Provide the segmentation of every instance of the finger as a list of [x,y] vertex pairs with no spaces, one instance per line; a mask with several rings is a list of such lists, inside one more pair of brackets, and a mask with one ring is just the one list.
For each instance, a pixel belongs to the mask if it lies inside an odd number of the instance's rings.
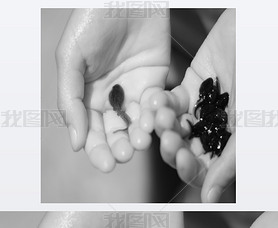
[[89,124],[89,129],[88,136],[86,141],[85,150],[88,155],[90,160],[93,165],[101,171],[104,172],[109,172],[113,170],[116,164],[116,162],[112,154],[109,146],[107,143],[106,136],[104,128],[102,114],[96,111],[92,110],[88,110]]
[[178,174],[181,179],[186,183],[191,186],[197,187],[201,187],[204,181],[206,174],[207,170],[204,164],[197,158],[195,156],[188,148],[189,147],[185,147],[178,150],[176,157],[176,165]]
[[170,130],[165,130],[161,136],[160,152],[163,160],[172,167],[175,168],[176,168],[176,155],[179,149],[183,146],[184,146],[184,142],[180,136],[180,135],[175,132]]
[[[130,104],[127,108],[127,113],[131,118],[132,123],[131,124],[128,129],[129,134],[130,138],[130,142],[134,149],[141,151],[146,150],[150,147],[152,141],[151,134],[150,136],[151,131],[149,132],[145,130],[147,129],[142,129],[140,126],[140,120],[142,111],[140,106],[142,105],[134,102]],[[148,119],[150,120],[145,120],[148,122],[152,121],[152,119]]]
[[[224,91],[230,91],[231,86],[233,86],[235,82],[235,59],[236,50],[235,46],[236,42],[235,30],[236,26],[236,11],[233,9],[229,9],[224,11],[216,23],[211,30],[207,37],[198,51],[191,64],[192,69],[200,76],[204,79],[210,77],[221,76],[221,85]],[[230,96],[230,103],[234,103],[232,102],[233,96]]]
[[139,124],[141,129],[148,133],[151,133],[154,129],[154,117],[155,113],[150,109],[144,109],[142,112],[142,114],[140,118],[140,122]]
[[58,107],[61,112],[69,131],[72,147],[74,151],[77,151],[84,147],[88,129],[88,120],[86,110],[82,101],[84,94],[84,80],[83,75],[84,67],[83,60],[80,54],[76,49],[74,45],[69,49],[69,43],[62,40],[56,52],[56,60],[58,72]]
[[142,130],[139,126],[139,121],[136,122],[131,125],[129,130],[130,138],[131,145],[135,148],[135,150],[141,151],[145,151],[146,150],[150,147],[152,140],[151,135],[148,133]]
[[151,109],[150,98],[151,97],[155,94],[163,90],[159,87],[152,87],[147,89],[146,89],[142,95],[141,100],[140,98],[141,112],[139,123],[139,127],[144,131],[150,134],[154,129],[154,116],[155,114],[153,110]]
[[116,112],[112,110],[110,110],[105,113],[104,112],[103,119],[105,128],[105,132],[107,139],[108,144],[111,149],[113,155],[119,163],[120,162],[126,162],[130,160],[133,154],[133,148],[130,143],[127,131],[128,126],[120,116],[118,116]]
[[[112,145],[112,152],[116,159],[120,162],[125,162],[129,161],[132,157],[134,153],[134,149],[130,141],[129,135],[128,134],[124,134],[122,138],[120,136],[119,140],[115,141],[114,145]],[[140,116],[141,108],[140,110],[140,105],[136,102],[132,102],[127,105],[126,114],[130,117],[132,127],[133,126],[134,128],[134,124],[132,124],[133,123],[138,123],[138,121]],[[131,126],[128,126],[128,133],[130,128],[131,130]]]
[[155,129],[158,136],[161,136],[162,132],[166,129],[172,129],[180,133],[182,132],[181,126],[178,121],[176,117],[183,113],[188,112],[189,102],[189,97],[186,91],[182,85],[177,87],[171,91],[160,91],[156,93],[151,97],[150,101],[152,110],[156,110],[157,112],[155,118]]
[[135,120],[130,126],[128,130],[130,136],[130,140],[131,144],[135,149],[135,150],[142,151],[146,150],[150,147],[152,140],[150,133],[147,132],[140,128],[140,124],[139,120]]
[[140,117],[142,112],[141,108],[141,104],[134,102],[129,105],[126,112],[131,118],[131,123],[128,129],[128,132],[130,139],[131,146],[136,150],[141,151],[146,150],[150,147],[152,139],[150,133],[147,132],[143,130],[140,126]]
[[235,134],[232,134],[221,156],[215,160],[215,161],[211,166],[208,171],[207,176],[202,189],[201,197],[203,202],[211,203],[218,202],[220,197],[223,192],[235,178]]
[[193,123],[193,119],[192,115],[191,115],[187,113],[186,113],[182,115],[178,118],[178,122],[180,126],[180,134],[182,138],[185,138],[190,136],[192,129],[191,130],[191,126],[188,122]]
[[175,111],[170,108],[162,106],[158,110],[155,117],[155,128],[156,134],[160,137],[162,133],[166,130],[173,130],[179,133],[180,133],[181,129],[177,119],[176,116]]
[[163,90],[159,87],[150,87],[145,90],[142,95],[140,99],[140,106],[141,108],[140,115],[139,119],[134,121],[129,128],[130,140],[133,147],[137,150],[141,151],[146,150],[150,147],[152,141],[151,134],[152,130],[153,132],[154,118],[154,113],[150,110],[149,99],[153,94],[157,92]]
[[153,110],[157,110],[162,107],[166,106],[174,110],[177,116],[181,115],[180,114],[188,112],[189,102],[189,98],[188,94],[183,85],[180,85],[175,88],[171,91],[159,91],[151,96],[150,101],[150,106]]

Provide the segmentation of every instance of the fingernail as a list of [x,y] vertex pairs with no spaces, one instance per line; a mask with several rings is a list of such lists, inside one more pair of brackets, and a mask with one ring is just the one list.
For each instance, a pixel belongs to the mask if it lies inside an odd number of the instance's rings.
[[69,129],[70,138],[71,138],[72,147],[75,148],[76,147],[77,139],[77,133],[75,129],[70,125],[68,129]]
[[219,201],[222,191],[220,187],[214,187],[208,192],[207,197],[207,202],[210,203],[215,203]]

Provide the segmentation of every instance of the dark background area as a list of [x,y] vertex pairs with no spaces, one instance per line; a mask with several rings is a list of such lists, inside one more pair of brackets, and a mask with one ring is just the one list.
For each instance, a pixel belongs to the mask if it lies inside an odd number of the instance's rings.
[[184,215],[184,221],[185,227],[192,228],[249,228],[253,223],[262,213],[263,212],[228,212],[222,211],[224,212],[185,212]]

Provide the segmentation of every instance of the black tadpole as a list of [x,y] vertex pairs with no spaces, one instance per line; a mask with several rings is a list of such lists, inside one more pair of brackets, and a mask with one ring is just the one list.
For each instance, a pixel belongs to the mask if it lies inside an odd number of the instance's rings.
[[[124,101],[125,96],[123,88],[118,84],[114,85],[110,93],[109,94],[109,101],[114,110],[117,114],[117,115],[121,117],[127,125],[127,127],[129,126],[131,122],[130,118],[125,112],[122,108]],[[125,130],[127,129],[123,129],[121,130]],[[117,132],[116,130],[115,132]]]

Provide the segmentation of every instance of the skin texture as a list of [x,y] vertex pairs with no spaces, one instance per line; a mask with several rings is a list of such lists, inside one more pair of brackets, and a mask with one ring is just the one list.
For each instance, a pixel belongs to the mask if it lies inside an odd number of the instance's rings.
[[[221,16],[200,48],[186,72],[182,83],[171,91],[162,91],[155,94],[150,98],[150,108],[152,111],[154,121],[153,125],[157,134],[161,139],[161,154],[164,161],[174,168],[176,168],[179,175],[182,180],[190,185],[202,188],[201,197],[203,202],[217,202],[223,191],[235,180],[235,136],[234,117],[231,115],[235,109],[235,10],[231,9],[225,11]],[[221,89],[221,93],[228,92],[230,97],[227,110],[228,116],[228,131],[232,133],[220,157],[210,158],[209,154],[205,154],[199,139],[195,138],[188,140],[190,133],[190,126],[187,120],[195,124],[197,120],[193,114],[195,105],[199,95],[199,87],[204,80],[210,77],[214,77],[218,77]],[[141,114],[141,126],[144,130],[144,125],[145,113]]]
[[[91,227],[98,228],[102,228],[107,227],[107,219],[104,218],[105,215],[108,215],[112,212],[47,212],[38,228],[93,228]],[[169,214],[169,228],[184,228],[183,220],[183,216],[182,212],[164,212]],[[118,213],[117,211],[112,213]],[[125,212],[120,212],[123,213]]]
[[[111,172],[118,161],[123,162],[129,160],[135,150],[147,147],[151,141],[150,136],[143,131],[139,129],[139,121],[134,120],[126,132],[119,131],[114,133],[105,131],[105,122],[102,115],[112,108],[108,96],[114,85],[119,84],[125,92],[124,106],[127,108],[131,102],[137,102],[142,108],[147,102],[149,97],[155,92],[162,90],[169,70],[170,58],[170,28],[169,17],[163,18],[155,13],[150,18],[107,18],[110,9],[78,9],[73,11],[56,50],[56,58],[58,73],[58,106],[60,110],[66,110],[62,114],[68,127],[73,150],[77,151],[84,148],[91,162],[95,167],[104,172]],[[121,118],[116,118],[113,122],[117,125]],[[124,9],[121,13],[128,13],[130,9]],[[114,146],[120,142],[124,145],[122,147]],[[129,148],[124,153],[122,148]],[[116,153],[120,157],[114,156]]]

